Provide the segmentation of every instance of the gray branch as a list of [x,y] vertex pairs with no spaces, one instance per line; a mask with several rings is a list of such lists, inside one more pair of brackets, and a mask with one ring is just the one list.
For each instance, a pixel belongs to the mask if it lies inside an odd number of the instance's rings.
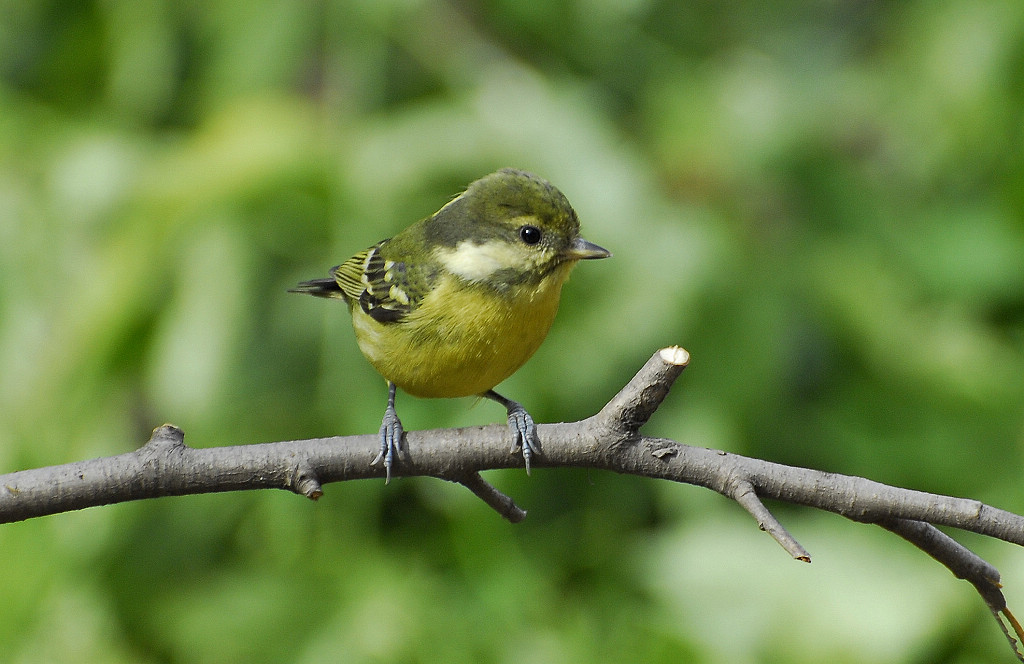
[[[579,422],[537,425],[543,452],[532,460],[533,467],[585,467],[701,485],[736,501],[795,559],[810,562],[810,555],[766,508],[763,499],[773,499],[829,511],[859,522],[876,524],[909,541],[975,587],[1001,625],[1019,660],[1024,661],[1001,616],[1020,639],[1021,627],[1007,608],[996,569],[934,526],[954,527],[1024,546],[1024,517],[976,501],[893,487],[862,478],[790,466],[641,435],[639,431],[661,403],[689,360],[687,351],[676,347],[661,349],[598,414]],[[169,423],[155,429],[150,440],[137,451],[110,457],[0,475],[0,523],[144,498],[266,488],[286,489],[315,500],[323,494],[323,485],[339,481],[383,477],[383,468],[369,465],[379,447],[377,434],[198,449],[185,446],[183,432]],[[393,476],[430,476],[462,484],[508,520],[520,522],[527,513],[478,474],[483,470],[521,466],[521,458],[509,454],[509,428],[503,424],[483,427],[407,432],[401,457],[392,470]]]

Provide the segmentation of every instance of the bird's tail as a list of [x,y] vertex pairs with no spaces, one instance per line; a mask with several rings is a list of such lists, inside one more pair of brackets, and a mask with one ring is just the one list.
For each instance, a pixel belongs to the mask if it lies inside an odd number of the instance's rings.
[[287,291],[294,293],[302,293],[325,298],[339,298],[344,299],[344,293],[334,278],[324,278],[301,282],[294,288]]

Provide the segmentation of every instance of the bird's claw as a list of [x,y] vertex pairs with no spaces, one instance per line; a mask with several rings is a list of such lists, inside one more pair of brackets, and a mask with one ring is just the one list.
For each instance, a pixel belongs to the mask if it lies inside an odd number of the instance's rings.
[[513,443],[510,453],[517,453],[521,448],[527,474],[530,475],[530,462],[535,453],[540,453],[540,446],[535,424],[532,418],[522,405],[512,401],[508,408],[508,423],[513,439]]
[[401,452],[402,439],[404,431],[393,405],[389,404],[385,412],[380,429],[380,449],[378,454],[370,464],[375,465],[383,460],[386,471],[386,484],[390,482],[391,472],[395,457]]

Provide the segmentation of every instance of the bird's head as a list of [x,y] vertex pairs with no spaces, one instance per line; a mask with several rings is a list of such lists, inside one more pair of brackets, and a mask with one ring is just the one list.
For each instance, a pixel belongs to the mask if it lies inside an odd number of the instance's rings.
[[426,224],[427,241],[435,247],[436,257],[448,270],[469,281],[505,285],[537,283],[558,268],[581,260],[609,257],[610,252],[580,237],[580,225],[576,214],[564,195],[546,180],[525,171],[507,168],[483,177],[470,184],[466,191],[437,212]]

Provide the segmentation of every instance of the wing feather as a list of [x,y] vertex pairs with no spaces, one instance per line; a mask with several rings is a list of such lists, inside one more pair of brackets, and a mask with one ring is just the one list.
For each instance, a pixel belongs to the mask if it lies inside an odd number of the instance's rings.
[[348,301],[358,304],[363,311],[379,322],[384,323],[400,322],[419,305],[429,285],[429,278],[415,270],[409,270],[406,262],[390,260],[386,257],[388,239],[356,254],[331,272]]

